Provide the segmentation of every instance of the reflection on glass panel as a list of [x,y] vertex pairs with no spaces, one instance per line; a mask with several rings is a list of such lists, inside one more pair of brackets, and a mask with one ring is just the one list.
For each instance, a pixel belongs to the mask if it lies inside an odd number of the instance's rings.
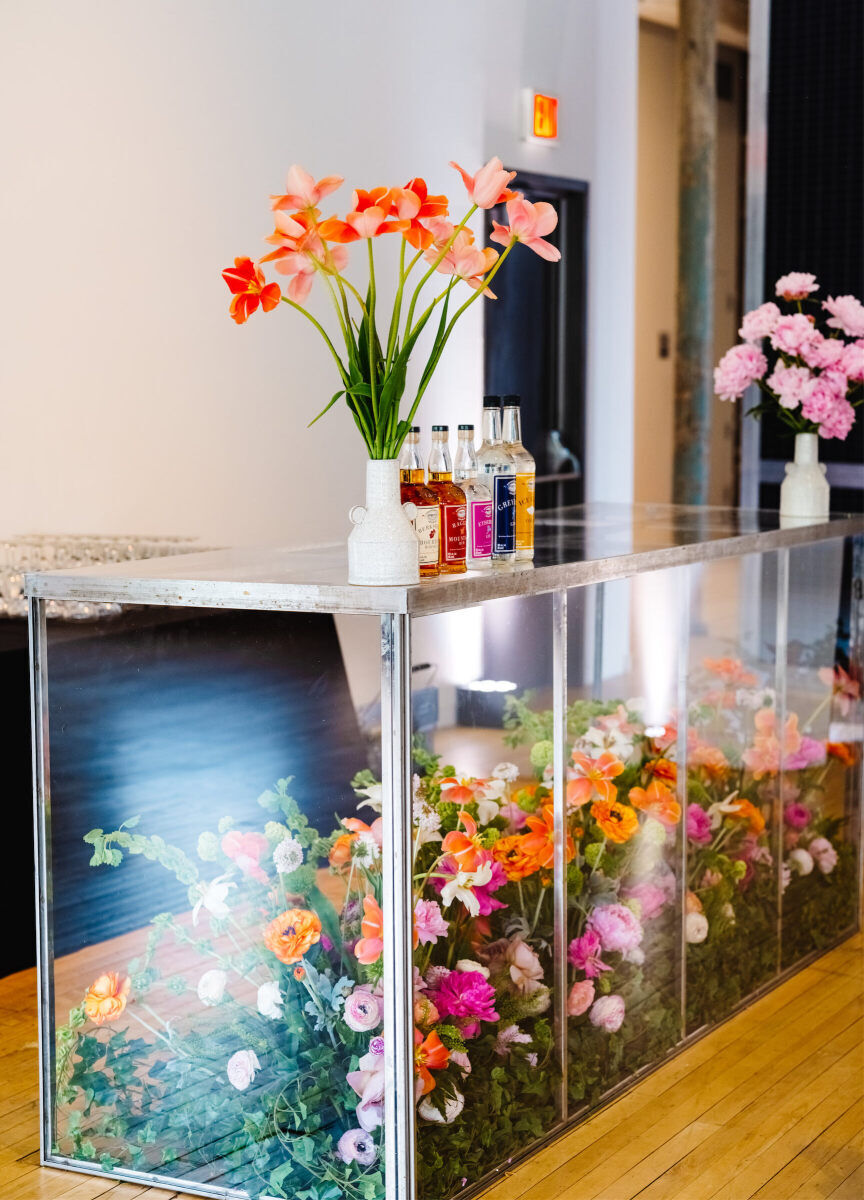
[[661,1059],[680,1037],[680,911],[676,865],[680,855],[681,810],[677,795],[675,708],[677,701],[680,576],[672,570],[569,592],[571,638],[579,638],[584,668],[571,655],[567,723],[567,818],[575,852],[568,871],[568,1072],[570,1112],[598,1103],[603,1094],[638,1070]]
[[[54,1153],[101,1168],[138,1170],[192,1188],[204,1185],[258,1195],[383,1196],[383,1088],[381,1042],[380,820],[357,821],[350,778],[366,761],[332,617],[150,610],[121,614],[86,630],[51,626],[49,650],[52,793],[49,835],[53,850],[50,919],[54,1015]],[[377,644],[378,622],[370,619],[363,632]]]
[[[553,822],[551,788],[542,778],[547,755],[523,744],[522,702],[513,699],[529,690],[539,710],[551,707],[551,596],[489,602],[480,608],[414,622],[415,815],[416,947],[415,1009],[419,1100],[417,1111],[419,1196],[427,1200],[443,1200],[501,1165],[556,1125],[559,1078],[553,1028]],[[548,723],[543,714],[535,716],[538,728]]]
[[688,674],[688,768],[686,937],[687,945],[687,1031],[722,1018],[746,997],[776,974],[778,881],[776,867],[777,790],[781,740],[775,678],[777,623],[777,555],[715,561],[692,568],[690,659]]
[[782,917],[782,963],[785,968],[814,951],[825,949],[855,926],[858,877],[857,848],[860,815],[862,720],[860,665],[850,658],[850,604],[851,542],[833,541],[789,550],[789,636],[786,668],[788,729],[782,784],[784,855]]

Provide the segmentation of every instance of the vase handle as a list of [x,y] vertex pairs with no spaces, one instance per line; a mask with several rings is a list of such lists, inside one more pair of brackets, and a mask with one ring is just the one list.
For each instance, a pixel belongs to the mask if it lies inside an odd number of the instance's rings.
[[349,511],[349,518],[352,523],[356,525],[361,525],[366,516],[366,508],[362,505],[354,505]]
[[417,512],[417,507],[413,502],[407,501],[402,504],[403,510],[408,520],[412,522],[415,520]]

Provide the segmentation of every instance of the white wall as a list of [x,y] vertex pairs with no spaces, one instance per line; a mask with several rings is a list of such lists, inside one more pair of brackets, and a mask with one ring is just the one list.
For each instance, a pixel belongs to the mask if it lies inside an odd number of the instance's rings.
[[[0,536],[22,531],[184,532],[220,542],[278,541],[299,544],[345,537],[347,507],[360,497],[363,447],[344,410],[306,431],[307,421],[335,389],[331,362],[304,321],[284,308],[236,328],[226,315],[229,296],[219,274],[235,254],[260,255],[270,224],[267,196],[280,189],[291,161],[368,186],[425,173],[432,188],[462,198],[449,158],[473,167],[495,152],[515,166],[590,180],[589,494],[626,500],[631,494],[637,21],[635,0],[441,0],[432,8],[419,2],[311,5],[278,0],[29,0],[0,8],[0,103],[4,172],[0,216],[4,236],[0,371]],[[478,415],[482,382],[480,304],[454,338],[421,411],[422,422]],[[560,94],[562,139],[556,147],[528,147],[514,136],[516,96],[524,84]]]

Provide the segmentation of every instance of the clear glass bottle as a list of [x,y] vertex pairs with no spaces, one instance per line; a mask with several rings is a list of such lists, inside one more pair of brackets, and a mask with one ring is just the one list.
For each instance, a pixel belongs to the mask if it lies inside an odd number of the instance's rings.
[[449,427],[445,425],[434,425],[432,429],[432,444],[429,461],[427,487],[438,499],[441,512],[439,574],[451,574],[464,573],[466,568],[467,501],[464,491],[452,481],[452,464],[448,447]]
[[454,465],[453,478],[465,493],[467,504],[467,533],[466,566],[472,569],[487,569],[491,567],[493,520],[492,494],[490,488],[478,475],[478,467],[474,441],[474,424],[459,424],[458,429],[458,441]]
[[515,563],[515,514],[516,464],[512,456],[505,450],[502,442],[500,396],[485,396],[483,402],[483,440],[477,453],[478,475],[491,488],[493,504],[493,531],[492,562],[493,568],[505,568]]
[[419,562],[421,578],[439,576],[440,530],[440,508],[437,496],[425,486],[425,471],[419,449],[419,427],[415,426],[410,428],[403,445],[399,460],[400,472],[400,489],[402,502],[412,502],[416,507],[416,513],[412,523],[420,543]]
[[504,447],[514,458],[516,465],[515,547],[517,561],[531,561],[534,557],[534,528],[536,467],[534,458],[521,442],[520,395],[510,394],[502,397],[502,435]]

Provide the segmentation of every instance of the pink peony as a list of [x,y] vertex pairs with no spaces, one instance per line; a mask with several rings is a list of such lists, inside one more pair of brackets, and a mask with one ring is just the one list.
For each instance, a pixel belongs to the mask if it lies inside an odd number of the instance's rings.
[[744,315],[739,335],[745,342],[754,343],[771,334],[777,322],[781,316],[780,310],[774,302],[767,302]]
[[372,993],[371,988],[360,986],[346,996],[343,1011],[343,1019],[350,1029],[356,1032],[369,1032],[381,1023],[383,1016],[379,999]]
[[802,349],[802,356],[810,367],[822,369],[835,366],[841,361],[846,344],[839,338],[826,338],[821,333],[815,332],[813,339]]
[[695,844],[704,846],[709,844],[712,836],[711,827],[711,820],[707,812],[697,804],[692,803],[688,805],[686,818],[687,834],[688,839]]
[[780,405],[785,408],[792,409],[797,408],[809,393],[815,379],[807,368],[794,366],[786,367],[779,359],[772,374],[766,381],[768,386],[777,394]]
[[449,924],[442,914],[439,904],[435,901],[428,901],[420,899],[415,903],[414,926],[419,944],[436,944],[438,938],[447,936],[449,929]]
[[788,301],[805,299],[809,293],[819,290],[814,274],[802,272],[790,272],[777,280],[774,293]]
[[595,986],[593,981],[587,979],[573,984],[568,996],[567,1006],[568,1016],[577,1017],[583,1015],[591,1006],[594,1001],[595,993]]
[[637,901],[641,910],[640,918],[643,922],[655,918],[662,910],[666,902],[666,893],[664,889],[649,881],[645,881],[628,888],[622,890],[621,894],[624,899]]
[[836,438],[840,440],[845,440],[854,425],[855,419],[855,411],[852,405],[846,400],[838,400],[833,408],[823,420],[819,426],[818,435],[824,438]]
[[851,337],[858,338],[864,337],[864,305],[855,297],[851,295],[845,295],[834,298],[830,297],[823,303],[822,307],[833,315],[828,319],[827,325],[842,331]]
[[858,382],[864,380],[864,341],[845,344],[843,355],[839,365],[850,381]]
[[807,826],[811,819],[811,814],[809,809],[804,805],[797,803],[791,803],[786,806],[784,812],[784,822],[793,829],[799,830]]
[[754,381],[762,377],[767,369],[767,360],[762,352],[755,346],[746,343],[737,345],[728,350],[714,370],[714,390],[721,400],[734,400],[739,398]]
[[568,958],[571,964],[578,970],[584,971],[585,975],[589,978],[597,977],[601,972],[611,970],[611,967],[603,962],[600,956],[602,948],[599,935],[592,929],[587,929],[583,935],[572,940],[569,947]]
[[625,1015],[625,1003],[622,997],[617,994],[603,995],[595,1001],[589,1013],[589,1020],[595,1026],[609,1033],[616,1032],[623,1023]]
[[771,336],[771,344],[776,350],[791,356],[802,355],[804,349],[814,340],[815,330],[813,323],[804,314],[797,313],[780,318]]
[[480,1021],[494,1022],[500,1020],[495,1008],[495,989],[487,981],[481,973],[476,971],[466,972],[454,970],[442,981],[433,998],[440,1015],[455,1018],[464,1038],[473,1038],[480,1031]]
[[635,949],[642,942],[643,932],[641,924],[632,911],[622,904],[609,904],[595,906],[588,918],[587,927],[599,935],[603,951],[624,953]]

